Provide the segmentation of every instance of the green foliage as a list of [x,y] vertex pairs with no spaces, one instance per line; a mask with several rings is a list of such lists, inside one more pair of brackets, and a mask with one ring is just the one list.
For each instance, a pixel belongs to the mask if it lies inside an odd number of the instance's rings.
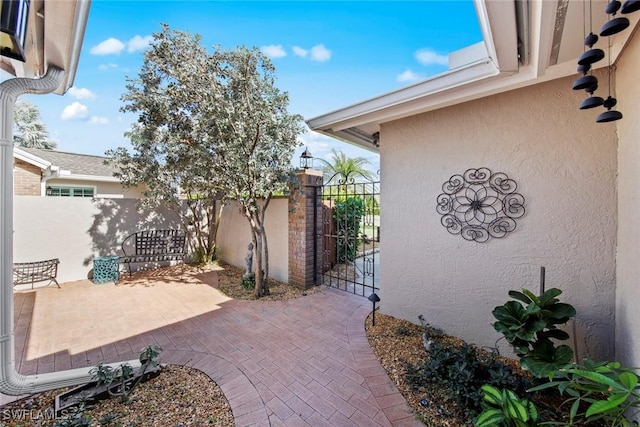
[[583,365],[572,364],[569,368],[558,370],[553,381],[533,388],[529,391],[540,391],[551,388],[556,388],[563,394],[570,395],[563,404],[571,404],[569,411],[569,422],[561,425],[572,426],[580,426],[590,422],[600,421],[611,427],[627,427],[631,425],[625,417],[625,413],[633,415],[639,413],[640,403],[640,396],[639,379],[635,369],[621,367],[619,362],[595,362],[589,359],[583,359]]
[[370,163],[366,158],[362,157],[351,158],[346,156],[345,152],[337,152],[334,147],[332,151],[331,161],[327,161],[323,159],[317,159],[324,164],[323,171],[324,175],[327,180],[325,184],[336,183],[344,184],[358,178],[363,178],[368,181],[372,181],[374,177],[372,173],[365,166]]
[[[201,37],[170,29],[167,25],[163,25],[162,31],[154,34],[138,78],[128,80],[122,111],[139,113],[138,123],[132,133],[132,144],[136,152],[132,156],[123,148],[114,154],[121,169],[119,175],[127,183],[146,183],[149,188],[148,195],[158,201],[176,203],[179,190],[188,195],[202,195],[195,199],[200,202],[221,199],[221,206],[229,200],[236,201],[250,225],[254,246],[257,275],[254,293],[256,297],[268,293],[268,247],[263,218],[273,194],[288,194],[290,184],[295,176],[291,161],[295,148],[299,145],[298,137],[304,130],[302,117],[288,112],[289,96],[275,87],[275,68],[269,59],[256,48],[238,47],[229,51],[216,46],[210,53],[201,43]],[[215,251],[215,228],[210,228],[219,222],[209,213],[201,220],[191,225],[199,243],[212,258]],[[199,208],[190,208],[190,217],[195,218]]]
[[446,391],[446,399],[454,400],[468,418],[472,418],[480,411],[482,398],[480,389],[483,384],[490,384],[498,387],[507,387],[524,392],[529,385],[527,379],[516,374],[511,367],[498,359],[496,354],[484,352],[469,344],[454,345],[442,340],[435,340],[430,343],[428,351],[429,355],[428,359],[416,365],[408,365],[406,378],[411,387],[415,390],[419,390],[427,382],[436,383]]
[[333,216],[334,218],[337,236],[337,257],[339,263],[350,262],[356,259],[358,247],[358,240],[360,236],[360,228],[362,216],[364,215],[364,203],[362,199],[358,197],[346,197],[344,200],[335,202]]
[[474,427],[533,427],[538,426],[539,414],[534,404],[530,401],[526,399],[520,398],[511,390],[499,389],[490,385],[484,385],[481,387],[483,394],[482,406],[483,410],[474,422]]
[[241,280],[241,284],[244,289],[248,291],[254,289],[255,285],[255,273],[252,273],[247,276],[243,276]]
[[493,325],[496,331],[502,333],[520,358],[521,366],[529,371],[538,378],[552,376],[553,372],[567,365],[573,357],[573,350],[564,344],[556,347],[552,339],[565,340],[570,337],[566,332],[558,329],[557,325],[563,324],[576,314],[575,308],[569,304],[561,303],[556,297],[563,292],[555,287],[548,290],[538,297],[524,288],[522,292],[510,291],[509,296],[516,299],[496,308],[491,312],[497,320]]

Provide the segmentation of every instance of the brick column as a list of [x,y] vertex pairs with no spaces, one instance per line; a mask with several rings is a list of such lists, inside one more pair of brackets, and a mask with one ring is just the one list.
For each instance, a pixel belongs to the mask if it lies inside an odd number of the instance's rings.
[[322,204],[321,200],[322,172],[308,169],[297,172],[301,187],[289,198],[289,223],[288,227],[289,241],[289,284],[306,289],[316,284],[314,275],[321,270],[322,262],[322,239],[320,235],[322,228]]

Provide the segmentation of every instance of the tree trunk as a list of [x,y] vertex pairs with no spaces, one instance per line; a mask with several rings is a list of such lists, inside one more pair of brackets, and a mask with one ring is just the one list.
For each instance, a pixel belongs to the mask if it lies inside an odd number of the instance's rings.
[[263,285],[262,262],[262,237],[260,234],[259,228],[256,227],[252,229],[252,233],[254,242],[254,252],[256,259],[256,270],[254,275],[255,279],[254,295],[257,299],[263,296]]

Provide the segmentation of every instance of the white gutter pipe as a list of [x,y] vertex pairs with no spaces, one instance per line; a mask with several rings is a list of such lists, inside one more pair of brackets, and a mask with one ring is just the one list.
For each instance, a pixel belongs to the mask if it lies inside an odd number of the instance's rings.
[[[85,383],[91,380],[90,367],[33,375],[23,375],[17,372],[15,366],[13,291],[12,278],[13,256],[13,143],[12,133],[14,104],[21,94],[47,94],[57,89],[64,75],[62,70],[51,65],[44,77],[40,79],[14,78],[0,83],[0,283],[0,392],[9,395],[19,395],[36,393],[52,389]],[[125,362],[135,367],[140,366],[140,362],[135,360]]]

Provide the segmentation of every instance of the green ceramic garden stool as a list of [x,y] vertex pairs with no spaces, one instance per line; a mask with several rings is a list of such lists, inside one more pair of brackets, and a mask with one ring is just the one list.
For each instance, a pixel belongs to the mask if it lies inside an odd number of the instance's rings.
[[93,284],[100,284],[110,282],[117,282],[119,278],[119,256],[105,256],[93,258]]

